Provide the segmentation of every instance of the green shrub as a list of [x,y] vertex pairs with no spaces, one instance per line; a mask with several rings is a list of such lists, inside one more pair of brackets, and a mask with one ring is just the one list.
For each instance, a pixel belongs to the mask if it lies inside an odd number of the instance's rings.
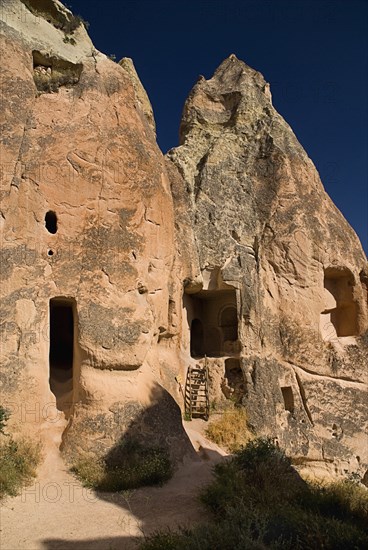
[[290,459],[285,454],[282,449],[276,446],[270,438],[257,438],[250,442],[236,453],[234,460],[240,470],[245,471],[255,470],[259,468],[260,464],[265,463],[273,463],[282,464],[284,469],[289,470],[291,463]]
[[170,530],[154,533],[151,537],[147,537],[145,541],[141,546],[142,550],[174,550],[178,549],[185,539],[182,533],[177,533]]
[[314,483],[308,486],[308,492],[303,495],[303,506],[308,509],[317,510],[323,515],[331,515],[336,518],[343,520],[348,520],[352,518],[357,522],[363,525],[368,523],[368,490],[349,480],[345,480],[326,485],[322,485]]
[[98,488],[103,482],[105,475],[105,470],[103,462],[92,457],[84,457],[77,460],[75,464],[72,466],[71,470],[78,478],[82,482],[85,487],[92,488]]
[[267,547],[259,541],[252,538],[251,531],[248,531],[248,524],[242,528],[227,521],[217,524],[208,524],[200,525],[190,530],[182,529],[178,532],[169,531],[159,532],[151,536],[146,538],[142,545],[140,546],[141,550],[263,550]]
[[201,493],[201,500],[212,513],[215,520],[208,525],[198,526],[186,531],[158,533],[144,541],[143,550],[237,550],[270,548],[284,550],[309,550],[320,548],[335,550],[356,550],[368,548],[367,512],[368,506],[368,491],[349,480],[323,487],[305,482],[292,467],[289,458],[269,439],[257,439],[251,441],[231,458],[217,465],[214,471],[214,481]]
[[17,495],[20,489],[31,482],[32,478],[36,475],[36,468],[40,461],[41,455],[40,445],[35,445],[31,440],[25,439],[15,440],[11,438],[0,443],[0,497],[1,499],[8,495],[13,496]]
[[291,465],[289,458],[285,456],[284,452],[273,444],[271,440],[259,438],[251,441],[246,446],[237,451],[230,461],[216,465],[214,472],[215,481],[204,490],[201,497],[203,502],[212,510],[221,514],[225,514],[230,502],[238,504],[239,498],[251,502],[255,505],[266,509],[289,500],[305,490],[306,484],[298,475]]
[[368,541],[368,536],[360,527],[348,521],[342,521],[330,515],[322,515],[316,510],[306,510],[302,507],[285,503],[285,506],[270,511],[267,521],[267,528],[263,540],[268,546],[274,547],[274,540],[282,541],[282,546],[275,545],[283,550],[294,550],[294,548],[299,548],[304,550],[315,548],[324,548],[334,550],[361,549],[366,548]]
[[171,462],[168,453],[165,449],[157,447],[144,447],[135,441],[127,440],[119,446],[108,456],[97,461],[94,457],[86,457],[77,461],[72,470],[85,486],[104,491],[110,491],[114,492],[144,486],[162,484],[170,479],[173,472]]
[[66,35],[65,35],[63,39],[63,42],[67,44],[69,43],[70,44],[74,46],[75,44],[76,46],[76,41],[73,37]]

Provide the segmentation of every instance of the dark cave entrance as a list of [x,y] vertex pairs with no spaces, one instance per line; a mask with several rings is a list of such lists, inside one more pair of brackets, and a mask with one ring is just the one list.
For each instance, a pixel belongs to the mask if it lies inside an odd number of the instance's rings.
[[201,321],[197,318],[192,320],[191,327],[190,348],[190,352],[192,357],[200,357],[204,355],[204,336],[203,325]]
[[50,300],[50,347],[49,360],[50,374],[49,378],[50,388],[56,399],[56,403],[57,409],[63,411],[67,416],[72,403],[73,380],[74,340],[74,304],[72,300],[60,298],[55,298]]
[[281,387],[282,397],[283,395],[284,406],[285,410],[290,412],[293,413],[294,411],[294,399],[293,392],[291,386],[283,386],[285,387]]
[[184,304],[188,312],[188,320],[190,327],[190,353],[193,358],[210,357],[220,357],[238,352],[238,318],[236,296],[235,289],[221,289],[210,291],[201,291],[195,294],[184,296]]

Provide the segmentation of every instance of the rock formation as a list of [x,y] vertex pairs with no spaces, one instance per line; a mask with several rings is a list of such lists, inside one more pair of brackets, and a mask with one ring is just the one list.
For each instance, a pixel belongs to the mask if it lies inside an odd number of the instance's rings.
[[365,406],[368,356],[368,263],[356,235],[324,191],[316,170],[284,119],[272,107],[270,88],[261,75],[232,55],[222,63],[211,80],[199,79],[185,104],[178,146],[164,158],[156,144],[153,111],[130,59],[116,64],[94,48],[81,21],[56,0],[4,0],[2,7],[1,40],[2,75],[1,226],[2,316],[1,320],[2,404],[11,409],[13,429],[35,434],[45,441],[55,438],[68,460],[83,453],[102,456],[128,434],[169,447],[175,460],[192,451],[181,426],[182,393],[188,366],[208,363],[211,402],[232,400],[246,407],[254,432],[276,438],[296,462],[323,473],[366,472],[368,461]]
[[2,76],[1,224],[2,328],[2,398],[21,428],[29,432],[54,432],[56,423],[64,434],[64,452],[105,452],[127,430],[147,439],[149,430],[157,443],[170,443],[174,453],[181,455],[188,444],[181,425],[181,410],[160,382],[157,340],[168,330],[169,284],[174,258],[174,232],[173,203],[164,159],[156,143],[147,104],[143,102],[131,62],[120,66],[95,50],[82,24],[58,2],[44,2],[44,12],[37,13],[37,2],[4,2],[1,42]]
[[199,79],[185,105],[180,132],[180,146],[168,152],[169,162],[174,163],[185,181],[190,203],[191,222],[187,221],[194,234],[192,250],[186,257],[198,257],[199,269],[195,275],[188,270],[184,299],[193,336],[201,341],[194,355],[208,355],[213,398],[230,395],[247,408],[250,423],[257,433],[265,433],[276,438],[298,462],[333,471],[358,471],[364,475],[367,463],[366,371],[368,363],[367,304],[367,259],[354,232],[325,192],[315,168],[290,128],[273,107],[269,86],[261,75],[232,55],[219,66],[211,80]]

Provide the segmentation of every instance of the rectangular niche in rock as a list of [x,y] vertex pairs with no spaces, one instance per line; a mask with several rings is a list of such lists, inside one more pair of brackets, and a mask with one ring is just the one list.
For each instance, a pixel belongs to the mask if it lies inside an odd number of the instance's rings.
[[190,328],[190,351],[192,357],[197,358],[206,356],[211,357],[218,357],[226,355],[231,355],[238,352],[239,348],[238,335],[238,315],[235,289],[223,289],[215,290],[201,291],[195,294],[183,296],[188,315],[188,320]]
[[338,267],[326,268],[324,275],[324,308],[321,314],[321,328],[324,339],[330,339],[335,335],[339,337],[354,336],[358,334],[358,306],[354,298],[353,290],[354,286],[354,279],[353,275],[348,268]]
[[293,392],[291,386],[283,386],[285,387],[281,387],[281,390],[284,402],[284,406],[285,410],[290,412],[293,413],[294,411],[294,399]]
[[74,327],[74,315],[75,305],[74,300],[63,298],[55,298],[50,300],[50,338],[49,361],[49,378],[50,388],[56,399],[57,409],[62,411],[67,415],[70,409],[72,403],[73,381],[74,347],[75,334]]
[[222,384],[222,391],[227,399],[232,399],[236,403],[241,403],[243,397],[245,393],[245,381],[239,358],[232,357],[225,359],[225,376],[224,380]]
[[83,68],[81,63],[75,64],[66,60],[53,56],[46,55],[36,50],[32,51],[33,59],[33,73],[34,81],[39,92],[47,93],[58,92],[59,88],[63,86],[68,88],[74,86],[79,82]]

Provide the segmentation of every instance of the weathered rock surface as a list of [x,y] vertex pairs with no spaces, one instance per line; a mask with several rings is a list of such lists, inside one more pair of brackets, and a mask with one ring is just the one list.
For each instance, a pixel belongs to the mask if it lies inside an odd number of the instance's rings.
[[[105,451],[126,432],[135,437],[155,440],[159,445],[175,439],[173,454],[180,456],[186,451],[187,439],[182,429],[180,409],[163,387],[156,344],[161,333],[168,330],[169,284],[174,257],[174,227],[172,198],[164,159],[156,144],[152,119],[148,120],[147,104],[143,105],[136,77],[132,78],[133,65],[129,64],[129,72],[95,50],[82,24],[69,33],[55,21],[70,22],[75,17],[58,2],[45,2],[37,13],[37,3],[8,0],[2,4],[1,43],[2,126],[1,179],[2,375],[2,403],[13,411],[12,420],[27,432],[54,429],[55,405],[64,412],[69,423],[63,437],[65,453],[76,447],[81,451]],[[58,420],[61,432],[67,424],[61,413]],[[68,366],[68,339],[72,341]],[[152,410],[148,423],[146,410]]]
[[326,473],[366,472],[368,464],[366,399],[368,352],[368,264],[357,236],[323,190],[317,171],[284,119],[273,109],[269,87],[261,75],[231,55],[208,81],[200,77],[184,106],[180,146],[170,151],[165,160],[157,146],[152,108],[130,59],[116,64],[94,48],[81,22],[57,0],[34,1],[6,0],[2,3],[1,44],[2,128],[1,171],[1,402],[12,410],[13,429],[39,435],[45,441],[54,438],[69,459],[84,453],[102,455],[128,435],[169,447],[175,460],[191,450],[180,423],[187,366],[208,363],[210,398],[214,404],[230,399],[246,407],[255,432],[275,437],[298,464]]
[[[368,353],[367,326],[367,260],[356,235],[325,192],[315,168],[290,128],[273,107],[269,87],[262,76],[232,55],[222,63],[210,80],[199,79],[185,104],[180,133],[180,146],[168,152],[168,160],[175,164],[185,180],[191,204],[191,224],[196,245],[190,253],[186,242],[185,256],[198,257],[199,271],[193,276],[191,263],[187,264],[189,278],[196,279],[197,291],[202,289],[198,281],[202,277],[203,290],[197,294],[205,308],[217,294],[219,302],[226,286],[235,289],[240,351],[222,349],[223,359],[208,359],[210,372],[217,373],[222,360],[222,394],[232,394],[238,401],[240,393],[251,423],[257,432],[274,436],[298,462],[328,465],[331,472],[355,470],[364,475],[368,459],[366,402]],[[208,321],[195,303],[195,293],[187,296],[190,308],[195,311],[189,321],[198,316],[205,326]],[[204,325],[204,351],[210,352]],[[216,392],[212,387],[212,398],[218,397],[219,381]],[[240,371],[243,375],[243,383],[239,382]],[[222,315],[220,304],[216,314]]]
[[151,103],[145,89],[144,89],[134,66],[132,59],[128,58],[124,58],[118,63],[123,67],[130,77],[132,82],[137,102],[140,108],[145,115],[153,131],[156,133],[156,127]]

